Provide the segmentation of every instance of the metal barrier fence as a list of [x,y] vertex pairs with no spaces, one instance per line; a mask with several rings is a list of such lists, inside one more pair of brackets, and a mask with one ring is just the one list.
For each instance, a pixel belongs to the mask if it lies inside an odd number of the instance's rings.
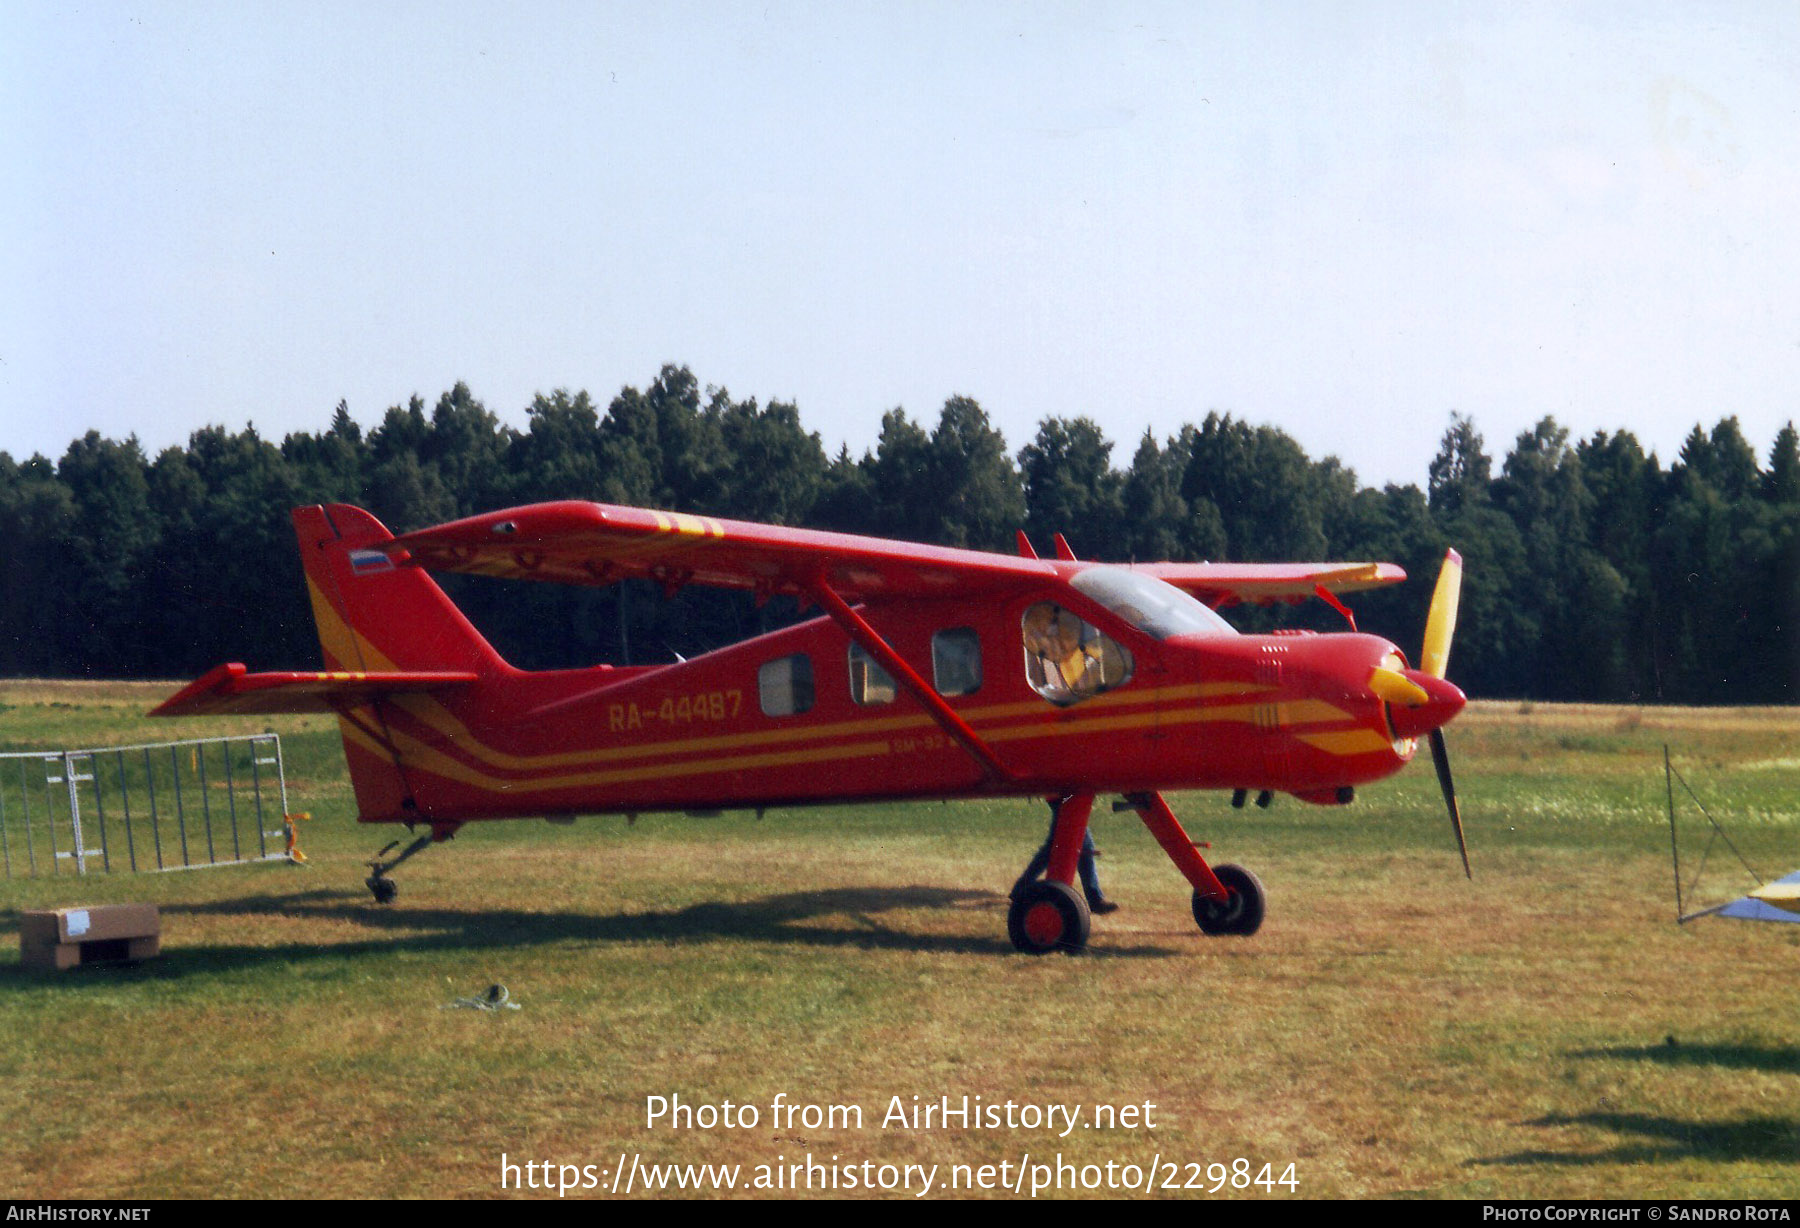
[[287,800],[279,735],[262,734],[69,751],[0,752],[0,857],[7,878],[91,870],[159,871],[285,859]]

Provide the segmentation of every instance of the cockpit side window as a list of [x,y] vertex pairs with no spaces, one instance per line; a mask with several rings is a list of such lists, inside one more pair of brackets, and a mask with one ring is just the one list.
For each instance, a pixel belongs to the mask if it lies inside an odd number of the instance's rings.
[[1022,619],[1022,637],[1027,679],[1036,692],[1058,706],[1070,705],[1130,681],[1135,666],[1129,650],[1074,613],[1048,600],[1027,607]]

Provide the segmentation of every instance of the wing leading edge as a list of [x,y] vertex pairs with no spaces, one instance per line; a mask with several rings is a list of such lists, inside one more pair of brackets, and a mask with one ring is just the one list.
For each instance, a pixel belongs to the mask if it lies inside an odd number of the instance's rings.
[[399,537],[380,547],[396,559],[434,570],[599,586],[628,578],[649,579],[674,589],[689,583],[750,590],[764,597],[779,594],[808,596],[822,583],[848,599],[913,598],[989,593],[1057,577],[1056,569],[1047,562],[978,551],[586,502],[568,501],[527,506],[465,519]]
[[1320,590],[1334,594],[1361,591],[1402,582],[1407,578],[1404,569],[1392,563],[1296,563],[1262,564],[1240,563],[1156,563],[1139,565],[1135,568],[1185,590],[1213,606],[1238,603],[1267,604],[1277,601],[1294,603],[1320,594]]
[[[426,569],[587,585],[606,585],[625,578],[652,579],[674,589],[689,583],[807,597],[823,582],[848,600],[986,595],[1056,578],[1082,564],[707,517],[577,501],[533,505],[473,517],[398,537],[380,547],[394,558]],[[1297,564],[1157,563],[1134,568],[1192,592],[1210,603],[1297,601],[1325,592],[1352,592],[1404,581],[1404,569],[1389,563]]]

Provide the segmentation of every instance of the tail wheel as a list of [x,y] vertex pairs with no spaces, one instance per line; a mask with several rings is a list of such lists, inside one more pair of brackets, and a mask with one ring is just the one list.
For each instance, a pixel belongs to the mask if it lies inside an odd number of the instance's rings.
[[1201,930],[1208,935],[1228,935],[1249,936],[1257,931],[1264,919],[1266,903],[1266,892],[1259,879],[1249,870],[1234,864],[1224,864],[1214,868],[1215,875],[1230,895],[1224,903],[1195,892],[1192,907],[1195,919]]
[[1053,880],[1037,880],[1022,888],[1009,907],[1008,924],[1009,937],[1018,950],[1032,954],[1043,954],[1056,950],[1072,954],[1085,948],[1090,928],[1090,913],[1080,893],[1070,886]]

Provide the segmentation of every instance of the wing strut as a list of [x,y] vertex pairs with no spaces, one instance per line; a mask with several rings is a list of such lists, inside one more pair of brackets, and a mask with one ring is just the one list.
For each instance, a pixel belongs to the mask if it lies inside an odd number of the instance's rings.
[[1315,585],[1314,591],[1316,596],[1325,602],[1346,618],[1352,632],[1358,631],[1355,618],[1350,609],[1328,588],[1321,582]]
[[822,578],[811,585],[812,596],[837,624],[892,677],[921,703],[936,722],[980,764],[991,780],[1004,781],[1015,779],[1016,775],[1001,762],[992,749],[885,640],[858,612],[850,607]]

